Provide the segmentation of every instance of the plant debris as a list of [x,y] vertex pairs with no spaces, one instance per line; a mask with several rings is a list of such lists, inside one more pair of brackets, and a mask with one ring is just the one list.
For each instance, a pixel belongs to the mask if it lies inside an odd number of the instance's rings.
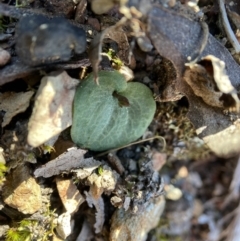
[[238,0],[213,1],[197,0],[176,0],[138,1],[132,0],[64,1],[20,0],[0,3],[0,171],[0,239],[8,241],[17,240],[45,240],[87,241],[91,240],[132,241],[169,240],[174,241],[239,240],[239,202],[240,88],[239,46],[240,32],[240,6]]
[[[198,131],[198,135],[205,140],[207,144],[217,155],[227,157],[236,155],[238,152],[238,147],[240,142],[238,126],[237,123],[233,125],[231,120],[224,113],[224,108],[220,109],[205,104],[201,98],[197,98],[189,86],[183,80],[184,71],[188,76],[189,70],[185,66],[185,65],[195,52],[195,45],[200,46],[199,40],[204,33],[203,29],[200,23],[189,19],[181,15],[177,15],[172,11],[158,7],[154,7],[151,11],[149,21],[150,31],[150,35],[156,48],[160,54],[171,61],[172,65],[170,69],[176,73],[176,77],[166,80],[165,88],[160,95],[160,99],[163,101],[180,99],[185,94],[190,104],[188,117]],[[222,45],[210,34],[209,34],[207,43],[204,50],[199,56],[198,58],[208,55],[213,55],[221,60],[225,65],[228,70],[228,77],[230,81],[231,89],[235,88],[234,100],[236,108],[238,108],[239,99],[237,95],[239,84],[239,77],[240,69],[238,64],[233,59],[231,55],[226,48]],[[218,142],[217,147],[215,144],[215,139],[220,137],[225,140],[229,134],[230,129],[235,129],[232,133],[234,141],[230,143],[227,147],[225,142]],[[204,81],[209,86],[213,83],[208,83],[204,75]],[[182,35],[182,32],[188,32],[190,35]],[[222,94],[219,98],[226,98],[226,95]],[[224,92],[228,92],[228,90],[224,85]],[[196,92],[199,86],[195,86],[194,91]],[[157,24],[161,17],[161,25]],[[169,26],[174,26],[174,30]],[[216,74],[216,69],[214,69],[214,73]],[[215,81],[219,81],[215,77]],[[209,99],[208,103],[212,101]],[[189,63],[186,65],[191,66]]]
[[[65,172],[81,167],[86,167],[84,166],[89,164],[88,163],[92,161],[92,157],[85,160],[83,156],[86,152],[86,151],[74,147],[69,149],[66,152],[59,156],[55,159],[49,162],[44,166],[37,168],[34,173],[35,177],[43,176],[45,178],[60,174],[65,171]],[[92,164],[96,164],[94,162],[94,160]],[[70,160],[72,161],[67,161]]]

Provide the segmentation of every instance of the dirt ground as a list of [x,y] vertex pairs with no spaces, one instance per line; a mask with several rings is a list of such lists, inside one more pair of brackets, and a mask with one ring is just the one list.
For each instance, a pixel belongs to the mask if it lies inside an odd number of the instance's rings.
[[151,0],[51,0],[2,0],[0,4],[0,207],[0,240],[15,241],[41,240],[94,241],[240,241],[240,211],[239,207],[240,145],[240,60],[240,3],[236,0]]

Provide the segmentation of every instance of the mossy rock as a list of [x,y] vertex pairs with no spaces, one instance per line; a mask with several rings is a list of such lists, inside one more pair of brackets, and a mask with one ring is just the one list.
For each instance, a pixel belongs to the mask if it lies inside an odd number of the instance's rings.
[[119,147],[126,145],[142,136],[145,131],[152,120],[156,109],[156,105],[151,90],[143,84],[135,82],[127,83],[122,75],[116,71],[99,71],[99,86],[94,81],[93,74],[90,74],[85,80],[81,82],[76,91],[74,99],[73,110],[73,122],[71,130],[71,136],[73,141],[80,147],[96,151],[101,151]]

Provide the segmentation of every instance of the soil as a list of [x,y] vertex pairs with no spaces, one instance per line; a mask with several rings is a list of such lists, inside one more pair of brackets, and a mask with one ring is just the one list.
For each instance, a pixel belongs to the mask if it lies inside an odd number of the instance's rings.
[[[237,58],[219,20],[220,14],[217,1],[128,1],[113,1],[109,0],[93,1],[69,1],[22,0],[18,1],[0,1],[0,132],[1,136],[0,149],[0,240],[54,240],[83,241],[92,240],[133,241],[142,240],[197,241],[238,240],[235,228],[239,221],[239,131],[239,87]],[[157,106],[153,120],[141,138],[135,142],[102,152],[81,149],[72,142],[70,131],[72,120],[72,104],[76,87],[91,71],[97,84],[99,71],[119,70],[127,80],[143,83],[151,89]],[[218,70],[222,76],[229,76],[232,91],[224,92],[221,88],[222,79],[213,81],[213,74]],[[213,59],[198,60],[210,54],[218,57],[218,52],[226,64],[227,74],[221,69],[214,69],[217,64]],[[239,16],[237,1],[227,2],[233,11],[231,25],[234,31],[239,28],[233,23]],[[128,99],[114,92],[115,97],[121,102],[121,109],[129,106]],[[192,69],[188,81],[182,81],[186,78],[185,65],[188,61],[189,66],[199,63]],[[199,81],[194,86],[193,77],[206,83],[198,93]],[[228,136],[217,136],[228,128],[232,128]],[[198,134],[201,127],[211,126],[214,121],[213,127]],[[56,114],[61,106],[64,111],[63,117]],[[49,83],[57,90],[57,94],[51,90]],[[179,36],[175,26],[181,30]],[[186,60],[191,55],[191,61]],[[40,95],[48,87],[47,91]]]

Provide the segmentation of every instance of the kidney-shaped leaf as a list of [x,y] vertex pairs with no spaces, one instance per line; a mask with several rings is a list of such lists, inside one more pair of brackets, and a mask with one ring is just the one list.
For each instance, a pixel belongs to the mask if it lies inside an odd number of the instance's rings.
[[156,109],[156,105],[151,92],[149,88],[140,83],[127,83],[122,75],[116,71],[101,71],[99,74],[99,85],[95,84],[93,74],[90,74],[87,79],[82,82],[77,89],[74,100],[73,115],[73,123],[71,131],[71,135],[74,142],[81,147],[97,151],[105,150],[122,146],[134,141],[142,135],[152,120]]

